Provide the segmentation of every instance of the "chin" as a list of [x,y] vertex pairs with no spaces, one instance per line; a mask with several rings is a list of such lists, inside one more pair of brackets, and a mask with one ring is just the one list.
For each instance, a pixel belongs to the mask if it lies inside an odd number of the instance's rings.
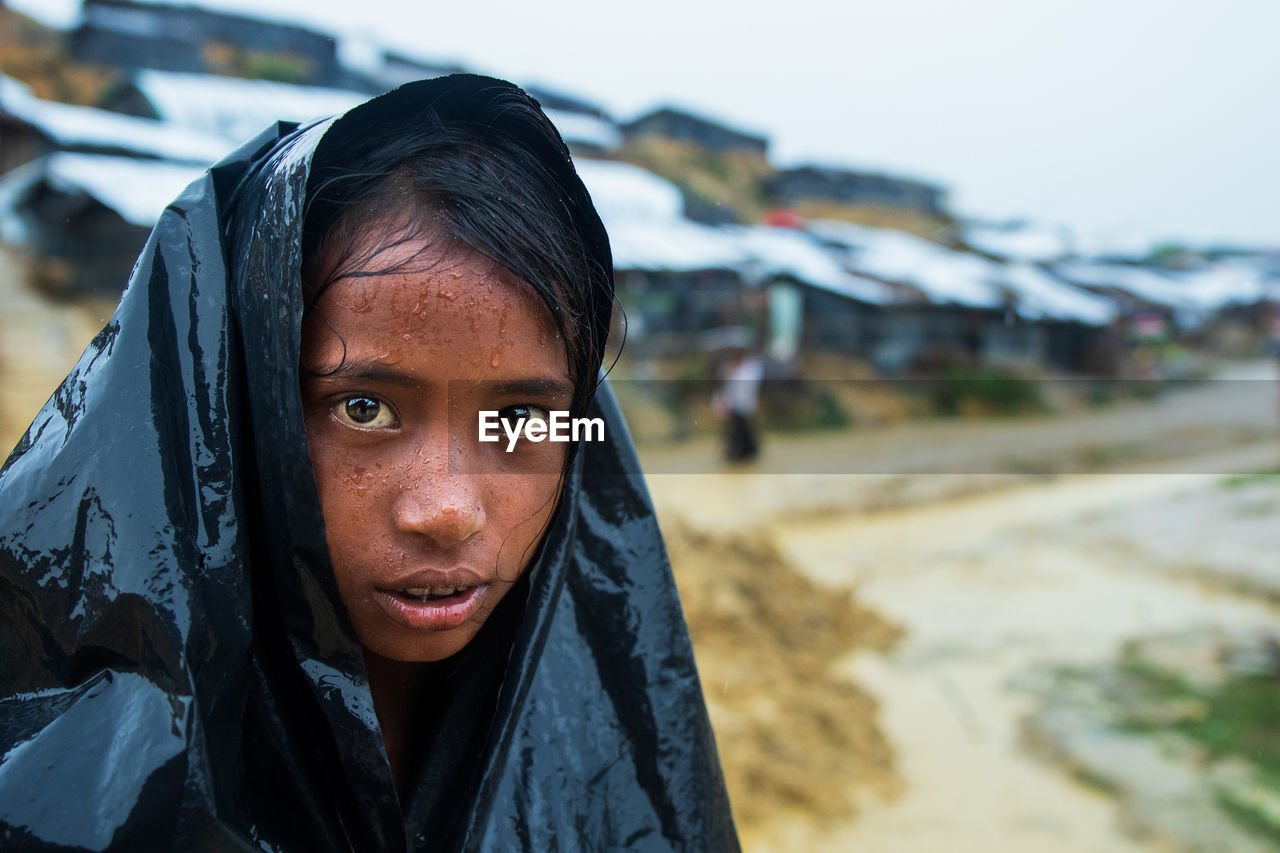
[[434,636],[390,639],[382,637],[383,642],[362,643],[365,649],[389,660],[406,663],[428,663],[440,661],[453,656],[464,649],[474,637],[479,629],[479,625],[445,631],[435,632]]

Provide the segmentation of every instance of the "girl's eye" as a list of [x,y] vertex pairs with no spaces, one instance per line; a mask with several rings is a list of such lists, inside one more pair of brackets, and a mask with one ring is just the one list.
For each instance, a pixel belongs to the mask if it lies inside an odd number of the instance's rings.
[[550,421],[550,411],[544,407],[531,404],[518,404],[505,407],[499,411],[500,419],[514,423],[534,419],[538,419],[546,421]]
[[337,402],[333,408],[334,415],[341,421],[363,429],[389,428],[399,425],[390,407],[375,398],[364,396],[353,396]]

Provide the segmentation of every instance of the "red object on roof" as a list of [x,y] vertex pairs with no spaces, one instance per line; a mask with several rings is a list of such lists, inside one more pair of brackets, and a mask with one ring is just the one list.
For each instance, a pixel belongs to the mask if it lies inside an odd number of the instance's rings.
[[785,209],[775,209],[766,212],[762,219],[762,223],[767,226],[803,230],[805,226],[805,219],[793,210]]

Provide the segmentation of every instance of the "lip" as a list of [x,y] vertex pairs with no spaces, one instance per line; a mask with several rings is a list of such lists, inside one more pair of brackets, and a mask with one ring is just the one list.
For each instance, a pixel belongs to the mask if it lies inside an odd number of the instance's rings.
[[475,615],[490,588],[487,582],[469,588],[463,596],[446,601],[424,601],[407,599],[390,590],[375,589],[373,597],[393,621],[409,629],[423,631],[444,631],[460,627]]

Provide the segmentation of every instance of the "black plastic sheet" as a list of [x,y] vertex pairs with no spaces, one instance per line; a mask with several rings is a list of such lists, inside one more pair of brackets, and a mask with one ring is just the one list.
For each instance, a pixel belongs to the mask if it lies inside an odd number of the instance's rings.
[[[5,849],[172,850],[725,850],[737,843],[687,634],[656,522],[621,415],[606,385],[590,413],[606,419],[606,442],[585,445],[574,461],[561,505],[534,566],[463,653],[446,662],[451,692],[431,723],[435,733],[417,784],[403,801],[396,794],[369,693],[362,657],[335,588],[306,442],[298,390],[301,214],[312,155],[327,133],[358,133],[364,123],[412,116],[428,103],[447,116],[502,124],[501,98],[524,96],[499,80],[460,76],[405,86],[334,121],[302,129],[281,123],[217,165],[164,211],[117,311],[36,419],[0,475],[0,846]],[[575,215],[599,238],[592,250],[608,265],[608,241],[562,148],[546,153]]]

